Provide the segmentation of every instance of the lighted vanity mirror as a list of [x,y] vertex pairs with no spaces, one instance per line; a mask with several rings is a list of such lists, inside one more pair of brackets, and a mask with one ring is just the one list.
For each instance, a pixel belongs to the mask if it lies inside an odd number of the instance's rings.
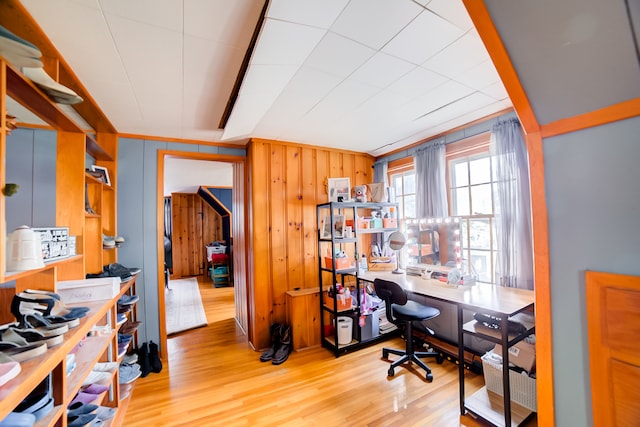
[[401,228],[407,239],[405,247],[405,253],[407,265],[418,264],[427,264],[461,268],[460,223],[459,218],[452,217],[444,218],[404,219],[401,223]]

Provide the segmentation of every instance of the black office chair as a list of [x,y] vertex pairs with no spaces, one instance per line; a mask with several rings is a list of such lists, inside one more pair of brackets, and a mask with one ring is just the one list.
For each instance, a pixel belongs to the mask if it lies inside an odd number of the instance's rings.
[[377,296],[385,301],[385,306],[387,319],[403,330],[405,335],[406,347],[404,351],[390,348],[383,348],[383,358],[387,359],[390,353],[398,355],[402,357],[392,363],[388,371],[388,376],[394,376],[394,368],[406,362],[414,362],[426,371],[426,380],[430,382],[434,379],[431,370],[421,359],[427,357],[435,357],[438,364],[443,363],[443,357],[437,352],[426,351],[414,352],[413,333],[413,327],[412,322],[431,319],[439,315],[440,311],[436,308],[420,304],[414,301],[408,300],[407,294],[401,286],[394,282],[381,279],[374,279],[374,288]]

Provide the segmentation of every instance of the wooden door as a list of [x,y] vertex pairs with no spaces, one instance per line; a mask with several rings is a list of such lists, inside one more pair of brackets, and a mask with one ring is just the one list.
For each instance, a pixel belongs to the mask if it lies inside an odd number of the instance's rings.
[[628,426],[637,425],[640,418],[640,329],[640,277],[616,274],[595,272],[586,272],[586,296],[593,417],[595,427],[604,426]]

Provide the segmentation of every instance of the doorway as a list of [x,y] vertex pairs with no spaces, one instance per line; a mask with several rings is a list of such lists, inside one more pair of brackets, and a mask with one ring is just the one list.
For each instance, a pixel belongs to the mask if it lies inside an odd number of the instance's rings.
[[[244,200],[245,189],[244,164],[244,157],[200,153],[168,151],[158,152],[158,224],[164,223],[164,196],[169,192],[196,193],[200,185],[213,186],[223,185],[233,189],[232,196],[232,214],[231,223],[233,228],[230,232],[234,248],[233,265],[230,269],[233,273],[233,302],[236,322],[245,334],[247,330],[247,315],[248,311],[245,273],[246,269],[244,235],[246,215],[244,211],[246,204]],[[167,348],[165,284],[163,280],[158,282],[158,310],[160,319],[160,334],[161,348]],[[159,277],[165,277],[164,261],[165,255],[163,227],[158,227],[158,243]],[[206,266],[198,281],[206,280],[208,272]],[[166,186],[167,177],[171,178],[171,184]],[[226,176],[218,175],[223,170]]]

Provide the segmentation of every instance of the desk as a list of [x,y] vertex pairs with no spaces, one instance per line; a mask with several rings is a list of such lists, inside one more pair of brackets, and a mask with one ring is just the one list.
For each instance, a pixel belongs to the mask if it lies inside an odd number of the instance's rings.
[[[425,279],[421,277],[382,271],[359,272],[358,279],[372,282],[377,278],[399,283],[406,291],[451,303],[456,305],[458,317],[458,339],[459,365],[460,409],[462,415],[469,411],[495,424],[501,421],[496,419],[496,407],[483,408],[488,401],[488,392],[484,388],[469,398],[469,404],[465,404],[464,381],[464,333],[472,334],[502,345],[503,366],[508,366],[508,348],[536,331],[532,316],[523,314],[534,307],[534,292],[532,291],[478,283],[472,286],[454,286],[432,279]],[[510,395],[509,370],[503,369],[503,400],[504,426],[512,426],[512,420],[519,426],[532,412],[516,404],[512,414]],[[463,324],[463,310],[481,312],[502,318],[501,332],[475,326],[477,322],[473,321]],[[514,317],[526,326],[527,331],[519,335],[507,334],[507,318]],[[475,396],[483,393],[485,397]]]

